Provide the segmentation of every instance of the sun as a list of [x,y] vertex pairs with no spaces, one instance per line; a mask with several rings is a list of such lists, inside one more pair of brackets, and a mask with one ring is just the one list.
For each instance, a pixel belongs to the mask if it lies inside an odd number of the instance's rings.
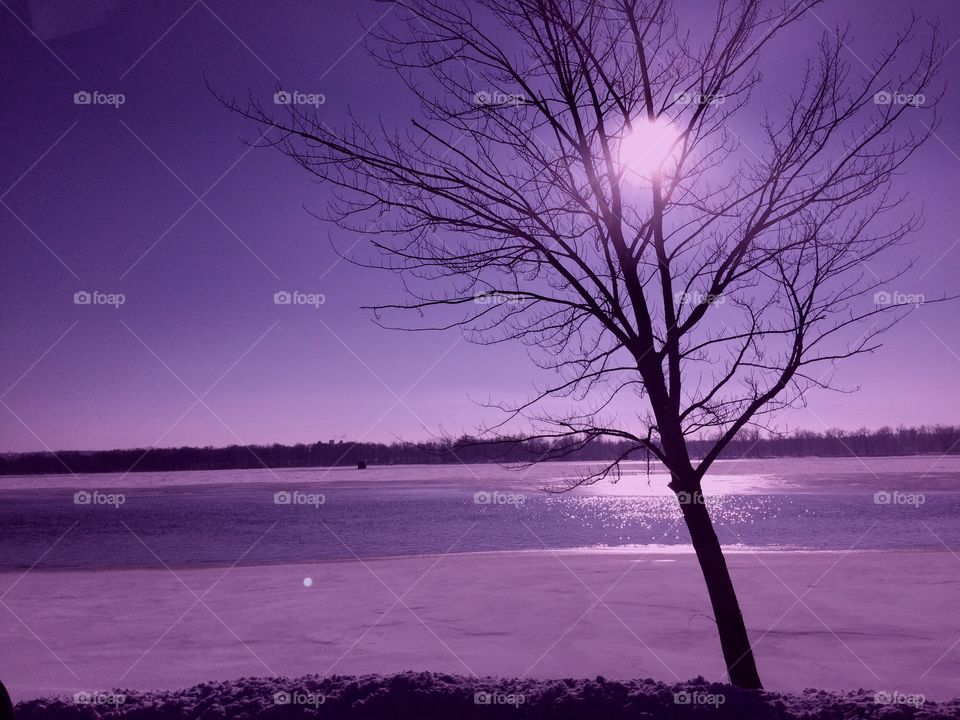
[[678,128],[667,118],[657,118],[653,120],[642,119],[634,122],[632,130],[621,140],[619,150],[619,160],[622,166],[630,172],[645,179],[650,179],[661,172],[664,165],[674,152],[676,143],[680,136]]

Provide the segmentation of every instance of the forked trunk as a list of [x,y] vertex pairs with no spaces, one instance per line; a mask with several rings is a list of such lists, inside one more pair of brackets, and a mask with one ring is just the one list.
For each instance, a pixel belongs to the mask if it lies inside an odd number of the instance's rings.
[[724,556],[701,492],[698,488],[692,492],[677,492],[683,516],[705,580],[718,629],[723,654],[731,683],[742,688],[753,689],[762,689],[741,611]]

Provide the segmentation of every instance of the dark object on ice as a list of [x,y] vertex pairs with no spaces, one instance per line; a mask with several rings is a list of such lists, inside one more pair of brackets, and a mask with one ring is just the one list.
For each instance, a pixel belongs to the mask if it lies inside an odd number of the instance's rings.
[[358,461],[357,465],[357,469],[358,469],[362,470],[367,468],[367,464],[366,462],[361,460],[362,461]]
[[0,720],[14,720],[13,708],[11,699],[5,687],[1,681],[0,684]]
[[210,682],[179,691],[145,692],[117,690],[125,699],[121,705],[77,705],[69,699],[40,699],[19,703],[17,720],[195,720],[423,720],[442,717],[463,720],[834,720],[957,720],[960,716],[960,700],[928,704],[918,695],[916,705],[893,706],[879,702],[874,692],[862,690],[840,693],[809,689],[797,694],[746,690],[697,678],[687,682],[670,684],[653,680],[563,679],[546,680],[451,676],[441,673],[409,672],[393,675],[276,677]]

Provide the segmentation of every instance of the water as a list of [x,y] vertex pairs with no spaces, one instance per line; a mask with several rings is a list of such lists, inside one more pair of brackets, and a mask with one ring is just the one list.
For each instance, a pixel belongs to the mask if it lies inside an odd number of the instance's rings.
[[[677,504],[660,472],[647,476],[645,464],[629,464],[620,483],[603,482],[562,494],[549,493],[585,470],[579,465],[552,462],[518,474],[493,466],[408,466],[355,469],[267,470],[0,478],[0,570],[37,570],[222,566],[382,557],[423,554],[556,549],[686,551],[688,541]],[[722,542],[728,547],[753,550],[927,550],[960,549],[960,457],[725,461],[717,464],[705,483],[707,502]]]

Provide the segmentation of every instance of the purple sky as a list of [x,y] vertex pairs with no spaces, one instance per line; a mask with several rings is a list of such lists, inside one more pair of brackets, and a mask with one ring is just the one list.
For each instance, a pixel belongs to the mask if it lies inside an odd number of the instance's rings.
[[[274,3],[174,0],[162,2],[8,0],[0,10],[0,54],[3,66],[0,189],[0,397],[0,451],[310,441],[338,438],[379,440],[424,438],[428,429],[468,430],[491,415],[469,399],[523,397],[538,373],[518,347],[469,345],[457,334],[392,333],[376,326],[359,306],[399,296],[399,279],[340,262],[329,241],[344,249],[363,239],[319,222],[303,208],[321,209],[326,191],[278,153],[245,147],[259,132],[215,103],[203,78],[228,95],[271,97],[276,86],[326,97],[318,112],[335,127],[350,107],[358,117],[400,126],[415,112],[402,84],[367,57],[357,14],[372,23],[390,7],[381,4],[295,1]],[[956,304],[923,307],[888,335],[883,352],[844,364],[837,380],[864,386],[857,395],[810,394],[810,408],[785,414],[782,422],[814,429],[960,421],[960,326]],[[900,181],[926,209],[926,224],[912,246],[888,265],[919,255],[917,267],[894,288],[907,293],[956,292],[960,253],[956,190],[960,176],[960,102],[949,84],[938,135],[913,159]],[[768,54],[763,69],[770,98],[793,84],[826,23],[849,22],[854,33],[849,59],[867,58],[892,37],[910,4],[890,1],[880,13],[869,3],[829,2]],[[960,7],[953,1],[917,3],[929,20],[939,15],[948,47],[960,38]],[[323,294],[327,302],[318,308],[274,305],[273,293],[281,289]],[[124,294],[121,308],[73,304],[76,291]],[[124,94],[123,106],[74,104],[77,91]],[[960,60],[960,45],[947,53],[944,80],[953,80]]]

